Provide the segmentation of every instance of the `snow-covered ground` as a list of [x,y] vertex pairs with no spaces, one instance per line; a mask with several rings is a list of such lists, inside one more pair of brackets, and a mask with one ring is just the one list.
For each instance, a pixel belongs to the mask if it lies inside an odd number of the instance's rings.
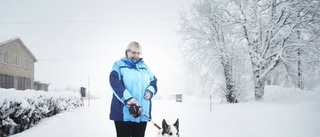
[[[177,103],[173,100],[157,99],[153,100],[153,121],[160,125],[163,118],[173,121],[179,118],[180,124],[180,131],[181,137],[273,137],[320,137],[320,92],[305,91],[301,91],[272,86],[267,86],[264,101],[257,102],[250,100],[248,102],[235,104],[221,103],[216,101],[212,103],[212,112],[210,112],[210,104],[209,98],[196,99],[195,97],[183,96],[183,103]],[[21,133],[11,136],[14,137],[105,137],[116,137],[113,121],[108,120],[110,99],[98,99],[90,101],[90,107],[86,101],[86,106],[69,112],[65,112],[43,120],[37,125]],[[146,137],[155,137],[158,129],[149,122],[146,132]]]

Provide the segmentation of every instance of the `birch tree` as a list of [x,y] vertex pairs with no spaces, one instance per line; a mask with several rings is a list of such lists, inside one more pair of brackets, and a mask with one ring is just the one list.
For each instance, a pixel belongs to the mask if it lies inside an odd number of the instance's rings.
[[307,88],[308,89],[313,89],[314,84],[311,80],[316,80],[316,81],[320,80],[315,77],[317,73],[320,68],[318,67],[319,63],[320,53],[319,40],[320,32],[319,34],[320,26],[320,22],[319,1],[302,1],[301,3],[307,4],[314,6],[314,8],[308,7],[312,9],[307,9],[303,7],[296,7],[298,11],[296,16],[299,17],[305,16],[302,20],[296,27],[292,35],[288,40],[288,43],[291,43],[293,46],[289,48],[286,52],[288,58],[283,59],[287,67],[287,71],[293,82],[295,86],[303,90]]
[[[187,59],[192,69],[198,70],[201,74],[207,78],[213,77],[219,65],[226,80],[225,85],[227,93],[227,98],[236,96],[235,83],[235,78],[237,74],[234,70],[239,64],[239,58],[247,57],[251,64],[255,99],[259,100],[263,99],[264,91],[266,80],[271,78],[276,79],[274,76],[285,71],[291,79],[298,87],[303,88],[303,69],[309,69],[318,70],[313,72],[319,74],[319,25],[319,0],[217,0],[198,0],[191,6],[191,15],[181,14],[181,27],[179,32],[183,35],[184,40],[189,42],[188,46],[184,47]],[[237,51],[236,55],[233,51]]]
[[261,100],[263,97],[266,78],[269,73],[278,66],[280,62],[291,60],[298,61],[298,59],[302,55],[292,54],[294,52],[300,54],[302,50],[310,50],[314,44],[312,39],[317,39],[318,37],[306,40],[296,39],[300,32],[299,28],[306,25],[310,26],[309,23],[314,21],[314,18],[319,7],[319,2],[310,0],[251,0],[247,1],[234,1],[238,6],[239,11],[241,11],[242,27],[243,34],[246,39],[253,70],[255,90],[255,96],[256,100]]

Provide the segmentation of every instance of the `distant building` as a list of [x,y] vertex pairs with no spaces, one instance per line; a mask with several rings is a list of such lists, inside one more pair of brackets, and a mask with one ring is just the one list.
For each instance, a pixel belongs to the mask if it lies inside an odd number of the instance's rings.
[[49,90],[48,89],[48,84],[37,82],[35,82],[34,75],[34,63],[38,61],[32,53],[23,43],[20,39],[21,38],[14,38],[0,43],[0,87],[3,88],[14,88],[18,90],[24,90],[28,89],[41,90],[46,89],[45,91]]
[[49,84],[38,82],[40,81],[35,81],[34,84],[34,90],[37,90],[48,91]]

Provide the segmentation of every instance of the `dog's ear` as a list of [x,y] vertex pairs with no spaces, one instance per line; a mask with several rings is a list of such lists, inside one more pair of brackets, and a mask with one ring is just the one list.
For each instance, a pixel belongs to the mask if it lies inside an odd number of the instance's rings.
[[162,129],[164,129],[164,132],[168,127],[169,126],[165,120],[166,119],[163,119],[162,124]]
[[174,124],[173,124],[177,129],[178,132],[179,130],[179,120],[178,118]]
[[163,131],[162,129],[162,135],[166,134],[164,133],[169,133],[171,129],[170,128],[170,127],[165,120],[166,119],[163,119],[162,123],[162,127]]

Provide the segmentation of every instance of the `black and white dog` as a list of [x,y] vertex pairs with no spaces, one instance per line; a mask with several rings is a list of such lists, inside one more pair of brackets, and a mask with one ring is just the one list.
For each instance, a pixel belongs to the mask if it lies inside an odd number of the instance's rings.
[[165,119],[163,119],[162,124],[162,129],[160,129],[160,131],[158,133],[157,137],[177,137],[181,136],[179,134],[179,120],[178,118],[174,124],[169,123],[169,125]]

